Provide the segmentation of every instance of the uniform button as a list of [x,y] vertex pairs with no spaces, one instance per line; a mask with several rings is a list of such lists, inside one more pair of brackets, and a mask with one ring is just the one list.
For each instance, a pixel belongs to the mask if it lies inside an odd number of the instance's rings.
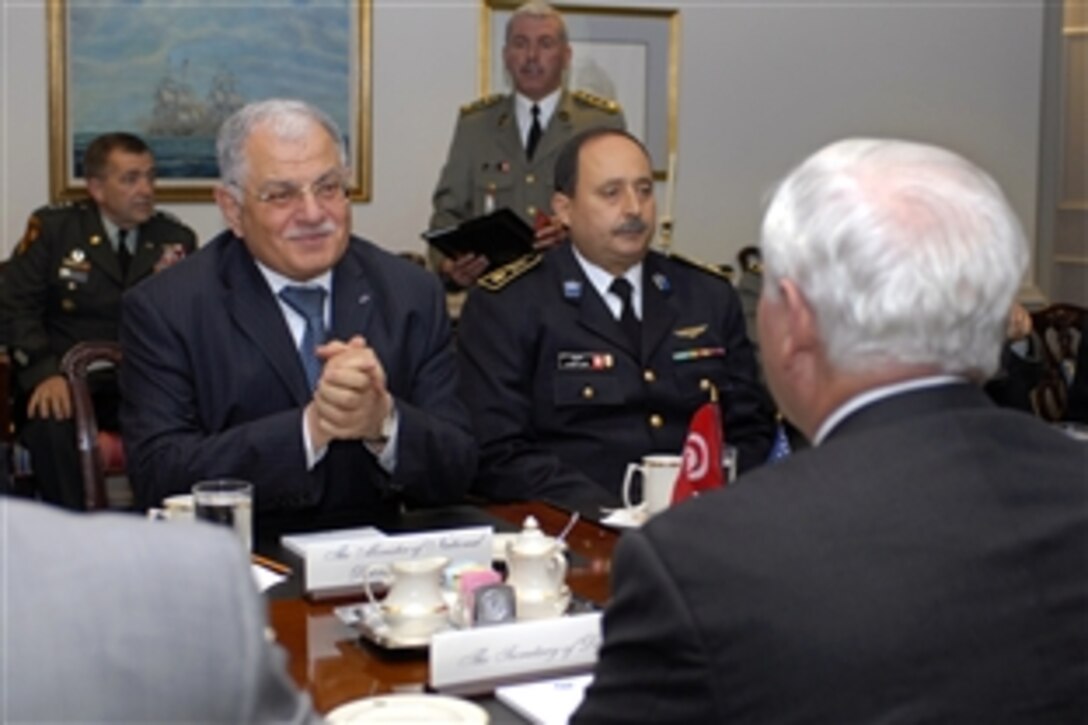
[[659,429],[664,425],[664,421],[661,415],[655,413],[650,416],[649,421],[652,428]]
[[643,377],[645,382],[650,383],[655,382],[656,376],[652,369],[646,369],[643,373]]
[[69,312],[76,310],[76,305],[74,301],[69,299],[62,299],[61,304],[62,310]]
[[76,289],[76,284],[73,282],[69,282],[68,285],[68,290],[71,291],[75,291]]
[[592,386],[586,385],[582,390],[582,397],[587,400],[591,399],[595,396],[595,392]]
[[711,381],[706,378],[701,379],[699,384],[700,390],[704,391],[708,391],[711,389],[712,385]]
[[527,215],[534,218],[537,212],[537,208],[535,206],[531,205],[527,207]]
[[527,184],[531,184],[535,183],[536,177],[535,179],[535,174],[530,173],[526,175],[525,180]]

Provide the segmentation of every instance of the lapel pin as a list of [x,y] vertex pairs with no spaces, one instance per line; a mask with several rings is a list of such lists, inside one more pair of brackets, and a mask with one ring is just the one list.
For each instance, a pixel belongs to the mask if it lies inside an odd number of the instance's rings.
[[567,299],[577,299],[581,297],[582,293],[582,286],[581,282],[574,280],[568,280],[563,283],[563,296]]
[[655,286],[662,292],[668,292],[670,289],[669,281],[665,275],[661,273],[654,273],[652,277]]
[[368,293],[363,293],[358,299],[358,304],[363,305],[368,304],[371,300],[371,295]]

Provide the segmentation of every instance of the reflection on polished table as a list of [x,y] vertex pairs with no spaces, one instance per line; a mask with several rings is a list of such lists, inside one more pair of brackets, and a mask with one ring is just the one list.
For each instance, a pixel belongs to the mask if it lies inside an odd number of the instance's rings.
[[[314,602],[300,596],[297,572],[290,578],[295,587],[290,595],[277,594],[278,586],[270,594],[270,620],[277,639],[288,653],[290,673],[298,684],[309,692],[318,711],[326,713],[344,703],[358,698],[394,692],[421,692],[429,678],[427,651],[386,651],[360,639],[355,631],[340,622],[332,612],[333,608],[362,598]],[[463,507],[406,515],[401,530],[436,529],[470,525],[493,524],[498,531],[517,531],[528,514],[535,516],[545,534],[557,536],[571,518],[569,513],[542,503],[488,505],[481,508]],[[607,600],[612,551],[618,536],[617,532],[582,518],[565,538],[572,556],[567,582],[575,596],[602,605]]]

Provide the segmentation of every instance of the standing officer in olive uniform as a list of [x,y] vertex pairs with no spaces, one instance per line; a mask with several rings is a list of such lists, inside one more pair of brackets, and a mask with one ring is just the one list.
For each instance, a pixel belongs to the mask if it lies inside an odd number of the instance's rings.
[[[563,76],[570,64],[571,50],[562,16],[546,2],[532,0],[517,8],[508,21],[502,58],[517,92],[511,95],[492,95],[462,107],[446,162],[433,196],[433,212],[429,225],[431,229],[447,228],[506,206],[535,228],[537,249],[553,245],[562,239],[563,231],[551,216],[552,175],[558,151],[571,136],[594,127],[625,128],[624,118],[618,104],[580,91],[568,92],[562,88]],[[486,257],[468,254],[453,261],[432,250],[431,260],[447,283],[460,287],[470,287],[489,265]]]
[[[32,465],[43,499],[71,508],[82,508],[84,497],[76,451],[70,390],[60,371],[60,360],[76,342],[92,340],[117,340],[121,297],[124,290],[195,250],[195,235],[189,228],[154,208],[154,158],[143,140],[128,133],[112,133],[94,138],[85,152],[84,169],[90,199],[69,205],[45,207],[34,212],[6,270],[5,314],[10,320],[18,409],[26,414],[18,434],[30,452]],[[100,427],[116,429],[117,391],[112,371],[90,377]]]
[[765,460],[774,436],[774,422],[769,399],[759,382],[739,300],[723,274],[712,267],[649,251],[656,221],[650,158],[643,145],[624,131],[598,128],[573,138],[559,154],[555,171],[554,207],[572,242],[521,259],[483,276],[468,296],[458,331],[463,399],[470,409],[480,445],[480,467],[474,490],[492,500],[543,500],[594,514],[598,506],[617,506],[625,467],[647,453],[681,453],[692,414],[708,400],[711,384],[720,391],[726,441],[738,448],[741,471]]

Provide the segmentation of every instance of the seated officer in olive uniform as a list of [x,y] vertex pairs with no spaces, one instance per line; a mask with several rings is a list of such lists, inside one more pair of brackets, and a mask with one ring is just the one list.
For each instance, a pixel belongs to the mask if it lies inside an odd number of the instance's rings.
[[650,453],[681,453],[692,414],[709,399],[710,384],[720,391],[726,440],[738,448],[741,471],[767,459],[775,428],[769,399],[759,383],[739,301],[730,283],[714,268],[648,250],[656,224],[651,165],[646,147],[624,131],[598,128],[573,138],[558,155],[553,206],[572,242],[524,258],[485,275],[469,294],[458,331],[463,399],[469,407],[480,444],[480,472],[473,490],[493,500],[546,500],[568,508],[594,512],[598,505],[617,506],[626,464]]
[[[10,342],[15,369],[17,412],[26,412],[19,433],[31,456],[31,462],[43,499],[72,508],[83,508],[83,491],[76,452],[70,392],[59,366],[63,355],[79,341],[117,339],[122,291],[195,250],[195,236],[189,228],[154,208],[154,158],[143,140],[128,133],[110,133],[93,139],[84,156],[84,174],[90,199],[72,204],[42,208],[34,212],[6,270],[5,313],[10,319]],[[117,429],[117,392],[113,373],[92,374],[90,380],[100,427]]]
[[[536,230],[536,248],[551,246],[562,239],[563,229],[551,216],[552,173],[558,151],[567,140],[583,130],[598,127],[625,128],[624,117],[617,103],[581,91],[569,92],[562,88],[563,76],[570,64],[571,50],[562,16],[546,2],[531,0],[514,11],[507,24],[503,60],[516,92],[510,95],[491,95],[462,107],[446,162],[433,195],[433,212],[429,225],[431,229],[445,228],[507,206]],[[431,261],[450,288],[469,287],[489,265],[486,257],[468,254],[453,261],[432,250]]]

